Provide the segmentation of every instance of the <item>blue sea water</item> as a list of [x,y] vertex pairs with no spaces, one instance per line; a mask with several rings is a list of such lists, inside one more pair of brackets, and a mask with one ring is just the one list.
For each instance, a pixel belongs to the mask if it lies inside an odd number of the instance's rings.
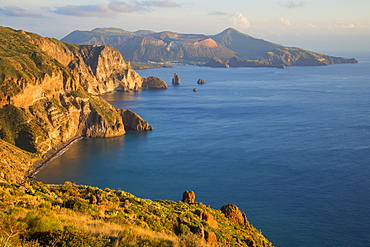
[[[72,145],[67,152],[55,159],[36,176],[38,180],[48,183],[61,183],[67,180],[77,183],[125,190],[141,198],[180,200],[184,190],[194,190],[198,201],[217,209],[228,203],[236,204],[246,214],[250,222],[278,247],[288,246],[370,246],[370,56],[359,56],[360,64],[341,64],[322,67],[289,67],[285,69],[263,68],[213,68],[190,66],[177,66],[173,68],[138,71],[143,77],[158,76],[169,84],[168,90],[146,90],[136,93],[115,92],[102,96],[118,108],[126,108],[135,111],[153,126],[155,130],[148,132],[128,132],[124,137],[112,138],[84,139]],[[170,81],[174,72],[181,76],[181,85],[173,86]],[[198,78],[203,78],[207,84],[196,85]]]

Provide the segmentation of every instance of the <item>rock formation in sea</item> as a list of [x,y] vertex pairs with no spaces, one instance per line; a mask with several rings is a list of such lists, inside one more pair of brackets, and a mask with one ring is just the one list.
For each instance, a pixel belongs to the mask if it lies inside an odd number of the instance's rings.
[[162,80],[157,77],[151,76],[147,78],[144,78],[142,85],[143,88],[156,89],[167,89],[168,87],[168,85]]
[[172,80],[172,84],[175,85],[180,85],[180,78],[178,74],[174,73]]
[[199,80],[198,78],[197,84],[205,84],[205,83],[204,79],[200,78]]
[[121,109],[117,110],[119,114],[122,118],[125,129],[126,130],[130,130],[143,131],[152,130],[153,128],[154,127],[150,126],[148,122],[142,119],[139,115],[134,112],[130,110],[124,109]]

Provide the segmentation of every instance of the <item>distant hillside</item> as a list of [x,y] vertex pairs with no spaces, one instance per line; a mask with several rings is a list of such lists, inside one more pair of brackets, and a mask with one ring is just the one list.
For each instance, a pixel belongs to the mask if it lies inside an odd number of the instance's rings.
[[288,47],[252,37],[242,33],[234,29],[229,28],[218,34],[214,35],[192,34],[183,34],[167,31],[156,33],[149,31],[142,31],[130,32],[122,29],[114,28],[98,28],[91,31],[74,31],[62,39],[63,42],[82,44],[104,44],[112,46],[121,52],[125,59],[135,62],[144,62],[183,63],[181,64],[193,63],[202,64],[206,66],[227,67],[278,67],[282,68],[286,66],[307,66],[326,65],[336,63],[356,63],[356,59],[349,59],[334,57],[317,53],[294,47]]
[[278,48],[283,48],[284,46],[276,44],[266,41],[262,39],[257,39],[231,28],[229,28],[218,34],[211,37],[212,39],[233,51],[241,58],[247,60],[252,60],[259,59],[265,55],[266,53],[274,50]]
[[145,31],[129,32],[122,29],[103,28],[95,29],[90,32],[84,31],[74,31],[61,40],[65,42],[80,44],[104,44],[112,46],[119,50],[126,59],[135,62],[146,62],[150,61],[161,62],[206,62],[210,58],[215,56],[223,58],[234,57],[236,53],[216,42],[207,36],[200,34],[182,34],[168,31],[157,33],[149,31]]

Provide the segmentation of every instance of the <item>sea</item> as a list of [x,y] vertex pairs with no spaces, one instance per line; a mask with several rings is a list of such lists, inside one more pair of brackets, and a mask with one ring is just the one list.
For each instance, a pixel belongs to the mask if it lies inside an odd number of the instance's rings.
[[[170,88],[162,90],[143,90],[139,92],[119,92],[109,93],[101,96],[116,107],[133,110],[152,125],[154,130],[146,132],[128,131],[125,136],[112,138],[85,138],[71,145],[68,150],[51,161],[48,166],[37,174],[37,180],[47,183],[61,183],[68,181],[81,184],[127,191],[138,197],[156,200],[163,199],[181,201],[183,191],[194,190],[197,201],[217,209],[226,204],[236,204],[247,216],[248,220],[270,240],[275,247],[342,246],[370,246],[370,53],[340,53],[336,55],[358,58],[359,64],[338,64],[329,66],[273,68],[216,68],[189,66],[143,70],[138,71],[142,77],[156,76],[167,82]],[[170,83],[175,72],[181,77],[181,85],[175,86]],[[196,83],[201,77],[206,83],[200,86]]]

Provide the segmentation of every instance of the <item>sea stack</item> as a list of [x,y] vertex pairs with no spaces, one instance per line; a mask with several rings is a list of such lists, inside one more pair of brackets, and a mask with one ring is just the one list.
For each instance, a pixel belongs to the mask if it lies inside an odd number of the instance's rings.
[[205,83],[204,79],[200,78],[199,80],[198,78],[197,84],[205,84]]
[[175,85],[180,85],[180,78],[178,74],[174,73],[174,75],[172,79],[172,84]]

